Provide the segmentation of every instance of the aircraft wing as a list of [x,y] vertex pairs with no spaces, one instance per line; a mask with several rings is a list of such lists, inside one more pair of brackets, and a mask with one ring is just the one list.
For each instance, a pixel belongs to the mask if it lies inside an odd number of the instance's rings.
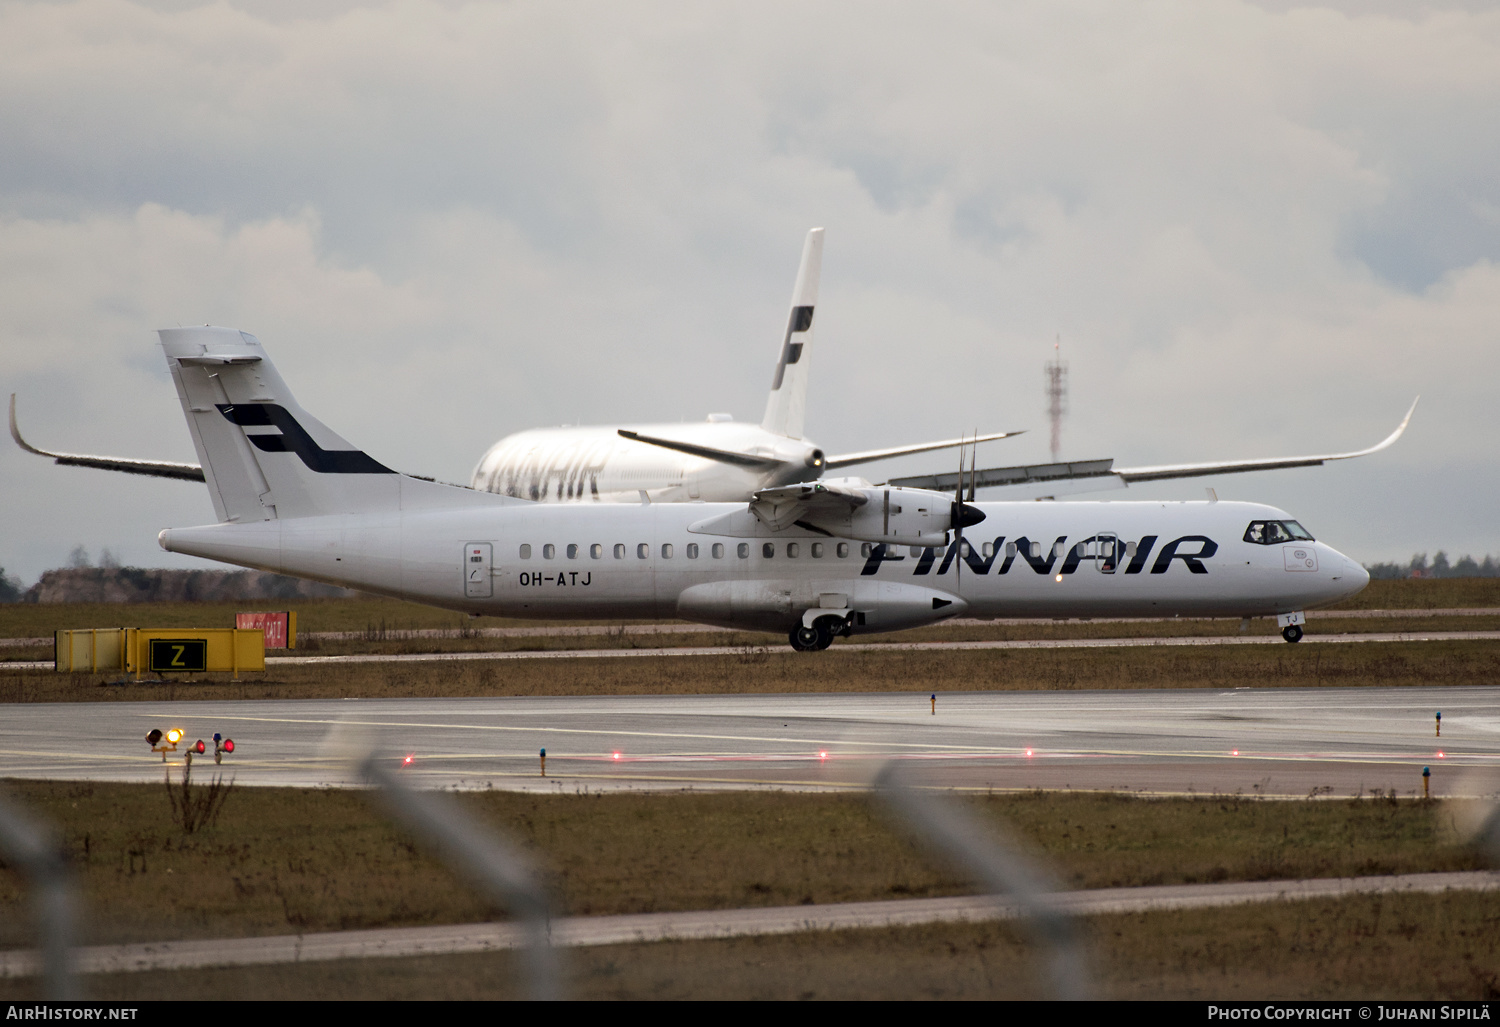
[[43,450],[31,445],[24,440],[19,431],[16,416],[16,394],[12,393],[10,398],[9,415],[10,433],[19,447],[28,452],[53,459],[58,465],[72,465],[199,482],[206,481],[201,467],[195,464],[76,454],[57,453]]
[[758,520],[777,531],[819,514],[845,514],[868,503],[868,497],[861,491],[838,484],[816,482],[804,484],[763,489],[753,493],[750,510]]
[[[1370,455],[1394,444],[1404,432],[1417,405],[1415,401],[1395,430],[1384,441],[1365,449],[1341,453],[1201,463],[1115,468],[1112,460],[1102,460],[983,469],[972,472],[976,488],[1022,486],[1038,486],[1048,482],[1077,482],[1085,487],[1072,487],[1068,491],[1089,491],[1093,489],[1118,488],[1136,482],[1320,465],[1327,462]],[[890,479],[890,485],[951,491],[958,487],[959,473],[950,473]],[[963,486],[968,487],[970,474],[963,475]],[[1095,479],[1095,483],[1085,483],[1080,479]],[[1026,490],[1033,493],[1040,491],[1034,487]]]
[[836,455],[825,458],[825,467],[829,470],[888,458],[940,449],[970,445],[979,442],[997,440],[1024,433],[1025,430],[995,433],[927,443]]

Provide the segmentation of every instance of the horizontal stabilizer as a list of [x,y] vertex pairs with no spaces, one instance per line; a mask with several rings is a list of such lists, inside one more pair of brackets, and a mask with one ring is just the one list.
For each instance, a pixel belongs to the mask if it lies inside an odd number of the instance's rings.
[[825,467],[830,470],[878,460],[941,449],[972,445],[976,443],[997,440],[1024,433],[1024,430],[986,434],[919,444],[836,455],[826,458]]
[[137,474],[200,482],[206,481],[200,465],[184,463],[50,452],[36,447],[26,442],[19,432],[16,414],[16,393],[10,395],[9,418],[10,434],[19,447],[28,452],[53,459],[59,465],[81,466]]
[[627,439],[737,466],[757,468],[769,468],[779,466],[783,461],[776,457],[763,457],[750,454],[723,450],[691,443],[642,435],[633,431],[619,429],[618,435]]

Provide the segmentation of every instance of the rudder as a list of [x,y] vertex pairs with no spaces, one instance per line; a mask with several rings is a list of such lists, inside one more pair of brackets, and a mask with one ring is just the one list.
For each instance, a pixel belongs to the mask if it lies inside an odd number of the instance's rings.
[[390,508],[400,504],[400,475],[358,450],[299,406],[255,337],[233,329],[208,326],[159,330],[159,335],[219,519],[230,523]]

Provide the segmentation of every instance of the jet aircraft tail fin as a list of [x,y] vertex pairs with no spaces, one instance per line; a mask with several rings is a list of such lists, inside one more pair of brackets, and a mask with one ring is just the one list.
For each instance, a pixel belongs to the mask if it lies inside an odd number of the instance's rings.
[[224,327],[163,328],[159,334],[219,520],[244,522],[397,508],[400,504],[403,477],[356,448],[301,408],[254,336]]
[[809,350],[812,340],[812,326],[821,269],[824,229],[815,227],[807,235],[791,302],[791,308],[762,426],[768,432],[795,439],[803,438]]

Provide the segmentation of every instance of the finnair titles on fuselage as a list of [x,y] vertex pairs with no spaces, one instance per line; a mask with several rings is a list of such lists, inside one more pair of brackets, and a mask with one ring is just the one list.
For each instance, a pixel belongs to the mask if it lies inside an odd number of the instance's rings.
[[825,649],[836,636],[899,630],[956,616],[1278,616],[1291,640],[1300,636],[1301,611],[1356,593],[1369,579],[1357,564],[1313,538],[1283,511],[1245,503],[973,503],[925,489],[885,487],[850,478],[759,489],[748,503],[565,503],[557,505],[430,482],[394,472],[341,438],[299,406],[255,338],[229,328],[164,329],[159,333],[220,523],[161,532],[163,549],[298,576],[478,614],[555,618],[679,617],[708,624],[787,632],[795,649]]

